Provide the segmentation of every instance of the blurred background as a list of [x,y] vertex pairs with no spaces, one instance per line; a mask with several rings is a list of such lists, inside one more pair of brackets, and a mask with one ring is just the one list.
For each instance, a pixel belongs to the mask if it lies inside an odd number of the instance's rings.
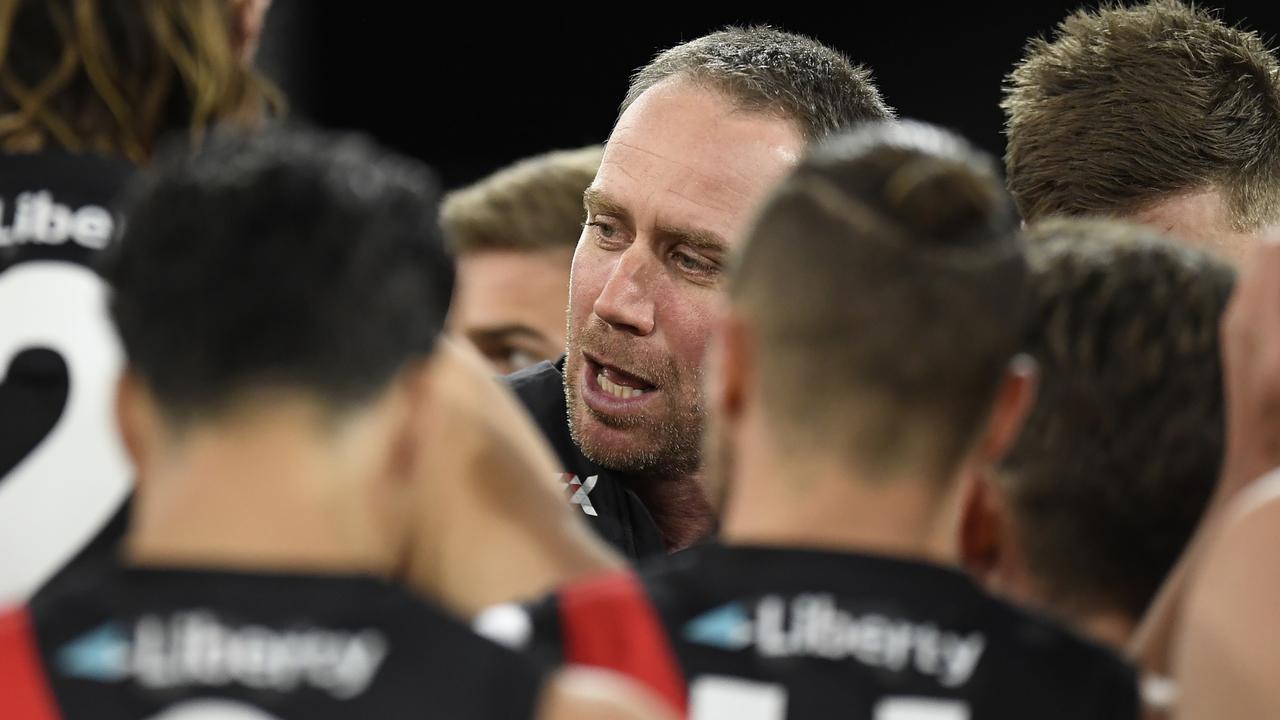
[[[1000,85],[1029,37],[1049,33],[1060,19],[1083,3],[1036,0],[1014,3],[953,3],[890,2],[837,4],[838,10],[805,3],[775,2],[771,11],[627,3],[506,9],[493,2],[454,7],[447,22],[436,3],[399,2],[355,3],[332,0],[274,0],[258,62],[291,96],[292,115],[323,126],[366,130],[384,143],[433,164],[448,188],[467,183],[513,160],[543,151],[605,140],[631,72],[660,50],[730,23],[765,23],[814,36],[871,68],[888,101],[904,115],[954,128],[994,153],[1002,152]],[[1261,32],[1272,45],[1280,24],[1280,1],[1237,1],[1221,7],[1223,19]]]

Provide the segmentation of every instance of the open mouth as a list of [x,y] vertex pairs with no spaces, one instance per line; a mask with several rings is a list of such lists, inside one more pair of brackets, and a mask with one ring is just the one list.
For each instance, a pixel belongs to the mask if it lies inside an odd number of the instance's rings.
[[584,354],[589,384],[602,393],[620,401],[637,400],[656,390],[655,386],[644,379]]

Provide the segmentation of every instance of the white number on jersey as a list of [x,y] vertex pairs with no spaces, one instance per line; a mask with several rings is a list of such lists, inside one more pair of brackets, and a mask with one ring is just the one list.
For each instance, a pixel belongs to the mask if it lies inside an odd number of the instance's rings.
[[[101,529],[129,492],[131,473],[114,425],[114,388],[122,362],[121,346],[105,315],[105,283],[89,269],[68,262],[32,262],[19,263],[0,273],[0,373],[6,373],[14,357],[26,349],[45,348],[56,352],[65,362],[70,382],[64,412],[47,436],[0,481],[0,603],[23,602],[65,564]],[[3,425],[22,422],[24,418],[4,417]]]

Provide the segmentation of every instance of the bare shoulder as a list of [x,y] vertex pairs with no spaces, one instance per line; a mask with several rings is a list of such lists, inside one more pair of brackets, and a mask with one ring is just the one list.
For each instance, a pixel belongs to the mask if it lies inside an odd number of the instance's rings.
[[1273,681],[1280,673],[1280,624],[1275,621],[1276,598],[1280,596],[1280,566],[1274,560],[1280,552],[1280,474],[1275,473],[1244,491],[1224,519],[1223,526],[1209,548],[1192,585],[1175,654],[1175,673],[1180,688],[1179,719],[1269,716],[1280,703],[1280,689]]
[[1234,594],[1217,588],[1221,582],[1244,583],[1235,589],[1280,589],[1280,566],[1271,561],[1280,550],[1280,469],[1260,479],[1238,494],[1225,513],[1220,530],[1207,549],[1204,566],[1194,584],[1193,604],[1223,600],[1248,601]]

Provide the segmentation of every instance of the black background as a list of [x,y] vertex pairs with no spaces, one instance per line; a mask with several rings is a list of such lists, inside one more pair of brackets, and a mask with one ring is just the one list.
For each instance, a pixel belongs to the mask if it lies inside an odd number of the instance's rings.
[[[886,98],[901,114],[954,128],[994,153],[1002,152],[1001,84],[1029,37],[1048,33],[1078,2],[1031,0],[1021,3],[832,3],[828,8],[785,1],[763,6],[671,7],[625,3],[574,6],[473,4],[442,6],[434,3],[325,0],[274,0],[259,62],[292,97],[293,115],[323,126],[365,130],[390,146],[430,162],[450,187],[473,180],[511,161],[541,151],[605,140],[632,71],[661,49],[727,24],[766,23],[816,37],[871,68]],[[1280,28],[1280,2],[1249,1],[1220,6],[1223,19],[1261,32],[1269,41]]]

